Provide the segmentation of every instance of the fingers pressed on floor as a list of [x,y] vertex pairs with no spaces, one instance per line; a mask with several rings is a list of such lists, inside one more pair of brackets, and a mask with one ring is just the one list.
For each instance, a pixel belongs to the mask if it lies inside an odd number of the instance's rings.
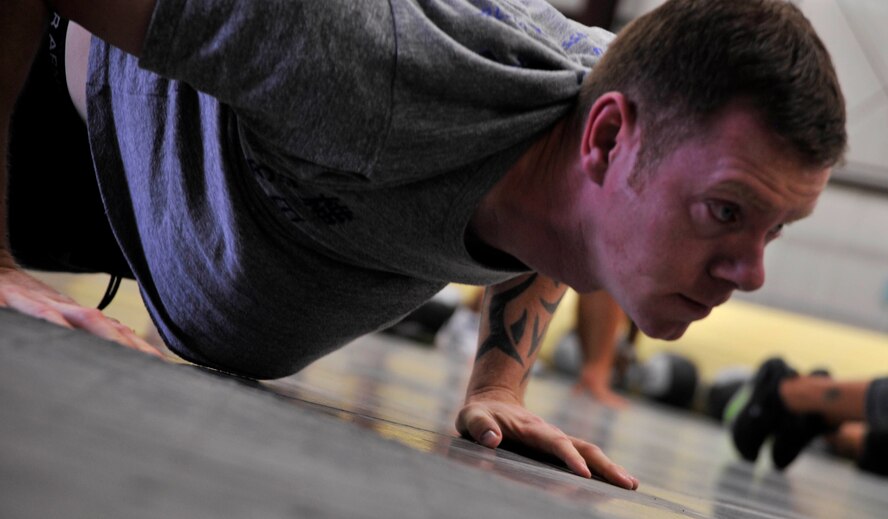
[[136,349],[143,352],[162,359],[166,358],[161,351],[146,341],[131,329],[125,327],[124,335],[129,339]]
[[638,480],[632,476],[624,469],[610,460],[599,447],[584,441],[574,438],[573,441],[576,446],[589,466],[595,473],[609,482],[627,489],[633,490],[638,487]]
[[57,303],[56,307],[69,322],[76,327],[108,340],[116,342],[133,349],[141,349],[141,344],[133,340],[135,334],[128,328],[112,320],[96,309],[61,303]]
[[9,308],[30,316],[51,322],[60,326],[70,328],[74,327],[63,317],[63,315],[50,305],[42,301],[39,301],[16,292],[8,292],[5,297],[6,303]]
[[592,475],[587,462],[576,448],[568,437],[558,434],[562,437],[555,437],[547,443],[550,447],[549,452],[565,462],[569,469],[578,475],[590,479]]

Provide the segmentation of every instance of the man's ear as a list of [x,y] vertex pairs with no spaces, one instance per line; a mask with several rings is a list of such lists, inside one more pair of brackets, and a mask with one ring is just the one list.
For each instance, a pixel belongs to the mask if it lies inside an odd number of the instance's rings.
[[588,114],[584,128],[581,149],[581,164],[585,173],[595,182],[600,185],[604,182],[608,169],[611,165],[622,138],[633,133],[634,116],[631,110],[630,104],[624,95],[618,92],[608,92],[599,97],[593,105]]

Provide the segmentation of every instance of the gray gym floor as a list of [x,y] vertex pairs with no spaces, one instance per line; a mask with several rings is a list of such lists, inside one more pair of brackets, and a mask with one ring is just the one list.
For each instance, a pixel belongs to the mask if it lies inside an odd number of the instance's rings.
[[722,428],[705,418],[633,400],[629,410],[613,412],[571,392],[568,379],[538,376],[531,384],[526,405],[571,434],[591,439],[642,481],[638,492],[625,491],[595,480],[580,479],[541,459],[503,450],[491,451],[456,436],[452,425],[469,370],[467,361],[383,334],[362,339],[291,378],[260,384],[231,378],[189,366],[168,364],[74,331],[66,330],[0,309],[0,518],[285,518],[322,517],[412,518],[711,517],[736,518],[807,517],[885,517],[888,504],[887,481],[858,472],[851,464],[821,454],[807,453],[784,474],[773,471],[763,458],[756,466],[738,461]]

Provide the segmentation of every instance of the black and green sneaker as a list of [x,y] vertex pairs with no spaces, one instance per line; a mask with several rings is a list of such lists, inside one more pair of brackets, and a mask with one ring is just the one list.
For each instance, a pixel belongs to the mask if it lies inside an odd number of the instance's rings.
[[798,375],[780,358],[770,358],[762,364],[751,381],[738,392],[726,407],[724,417],[730,428],[733,442],[741,457],[748,461],[753,462],[757,459],[759,451],[767,438],[776,432],[788,413],[779,395],[779,387],[781,380]]
[[[835,427],[828,424],[820,414],[812,413],[799,414],[785,413],[783,418],[774,435],[774,441],[771,447],[772,460],[777,469],[782,470],[792,463],[803,449],[816,437],[836,431]],[[825,370],[812,371],[811,376],[829,377],[829,373]]]

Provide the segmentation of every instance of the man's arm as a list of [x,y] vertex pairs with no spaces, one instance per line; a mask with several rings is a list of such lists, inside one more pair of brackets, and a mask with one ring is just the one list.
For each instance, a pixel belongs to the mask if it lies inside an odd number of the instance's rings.
[[25,80],[47,21],[47,12],[42,2],[35,0],[5,0],[0,6],[0,61],[0,166],[0,243],[0,266],[8,266],[13,261],[9,249],[6,216],[6,185],[7,155],[9,123],[15,102]]
[[582,440],[568,436],[523,408],[523,396],[541,343],[551,318],[567,287],[538,274],[529,274],[490,288],[486,291],[483,304],[478,353],[468,388],[465,405],[458,415],[456,426],[460,433],[474,439],[486,447],[495,448],[505,438],[551,454],[563,460],[573,472],[589,478],[593,473],[614,484],[629,489],[637,489],[638,481],[608,459],[598,447]]
[[158,351],[136,335],[132,330],[95,309],[85,308],[21,270],[12,256],[8,236],[6,197],[7,155],[10,119],[18,96],[22,88],[48,22],[48,11],[42,0],[1,0],[0,5],[0,307],[5,307],[70,328],[80,328],[128,347],[157,356],[162,356]]

